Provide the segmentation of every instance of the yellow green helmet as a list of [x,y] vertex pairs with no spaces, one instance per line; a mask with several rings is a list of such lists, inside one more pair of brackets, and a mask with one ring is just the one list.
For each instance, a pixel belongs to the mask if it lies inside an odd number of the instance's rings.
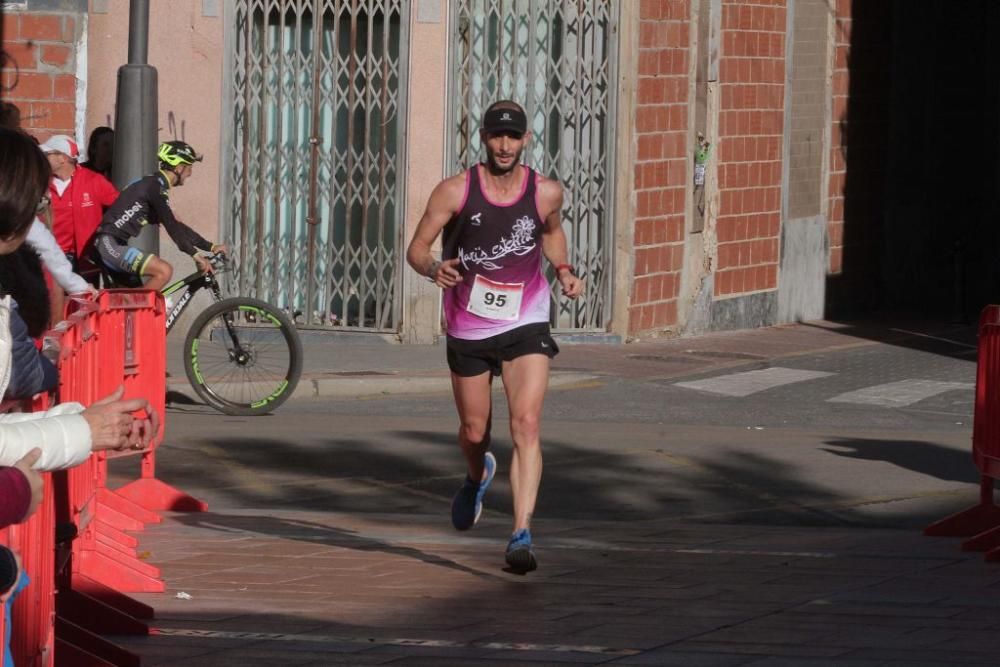
[[197,161],[201,161],[203,156],[197,154],[192,146],[184,141],[175,140],[161,143],[157,153],[161,168],[165,167],[176,167],[182,164],[186,164],[190,165]]

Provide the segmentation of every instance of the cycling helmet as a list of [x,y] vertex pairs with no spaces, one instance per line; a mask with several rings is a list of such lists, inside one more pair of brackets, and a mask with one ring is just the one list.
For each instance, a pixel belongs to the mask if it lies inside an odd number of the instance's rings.
[[202,156],[197,154],[191,145],[183,141],[176,140],[162,143],[159,147],[158,152],[158,157],[162,166],[176,167],[182,164],[192,165],[194,162],[202,160]]

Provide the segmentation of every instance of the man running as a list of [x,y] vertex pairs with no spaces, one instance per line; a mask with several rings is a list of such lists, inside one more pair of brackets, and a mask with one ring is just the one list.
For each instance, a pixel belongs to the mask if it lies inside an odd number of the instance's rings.
[[[582,293],[583,285],[568,262],[566,238],[559,219],[563,200],[562,185],[521,164],[521,155],[530,138],[525,112],[517,103],[505,100],[494,103],[484,113],[480,133],[487,160],[436,185],[406,253],[409,265],[444,290],[444,310],[447,326],[447,357],[460,424],[458,441],[467,462],[468,476],[452,501],[452,523],[458,531],[474,526],[481,514],[483,497],[496,472],[496,459],[489,451],[492,412],[491,393],[492,376],[501,375],[508,402],[513,453],[510,476],[514,505],[513,533],[504,556],[512,571],[526,573],[538,567],[529,530],[542,472],[539,423],[548,380],[550,360],[559,350],[549,331],[550,290],[542,269],[542,254],[553,265],[564,295],[574,299]],[[430,247],[443,230],[443,260],[435,260]]]
[[198,250],[226,253],[225,246],[212,244],[195,231],[174,217],[168,201],[171,188],[182,186],[192,172],[194,162],[203,160],[188,143],[181,141],[169,141],[160,145],[158,150],[159,172],[144,177],[127,186],[104,215],[94,239],[94,248],[102,263],[113,272],[139,277],[148,276],[145,288],[159,291],[170,281],[173,269],[169,263],[151,253],[144,253],[137,248],[128,246],[129,239],[137,237],[147,224],[162,224],[179,249],[192,257],[202,272],[212,272],[211,262],[198,254]]

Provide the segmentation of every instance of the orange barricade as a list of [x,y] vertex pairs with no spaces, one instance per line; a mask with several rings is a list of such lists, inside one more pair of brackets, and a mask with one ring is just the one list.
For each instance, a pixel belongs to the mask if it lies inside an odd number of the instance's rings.
[[[75,468],[46,475],[45,503],[28,522],[0,532],[0,543],[7,543],[21,555],[25,571],[31,575],[31,585],[21,592],[13,608],[12,646],[16,664],[34,667],[101,665],[129,667],[140,664],[138,657],[102,638],[100,634],[148,634],[148,626],[142,621],[153,617],[153,609],[124,594],[133,591],[163,591],[158,569],[140,559],[135,550],[138,542],[124,531],[141,531],[145,524],[161,521],[154,509],[205,510],[205,504],[155,479],[155,450],[162,440],[165,402],[165,327],[163,299],[156,292],[128,290],[102,291],[94,301],[79,301],[67,321],[49,333],[59,344],[60,400],[90,404],[124,385],[126,398],[141,397],[148,399],[162,420],[152,446],[140,452],[113,453],[109,456],[141,455],[140,478],[115,491],[108,489],[107,453],[99,453]],[[56,543],[56,526],[76,527],[77,536],[61,544]],[[3,614],[0,606],[0,636],[2,640]]]
[[936,522],[925,528],[924,534],[930,536],[969,537],[962,544],[962,550],[986,551],[986,559],[992,561],[1000,560],[1000,507],[994,502],[994,480],[1000,479],[1000,305],[989,305],[984,308],[980,316],[977,349],[978,353],[972,441],[973,460],[980,473],[980,496],[978,504]]
[[[116,566],[126,570],[129,557],[142,568],[152,568],[138,560],[134,552],[125,554],[122,565],[110,565],[101,536],[103,523],[112,512],[101,505],[101,492],[106,482],[106,465],[99,453],[73,469],[54,474],[57,499],[57,523],[76,526],[77,536],[60,556],[57,631],[57,650],[60,664],[92,664],[95,655],[110,665],[139,665],[138,657],[99,637],[99,633],[146,634],[149,629],[141,619],[152,618],[152,609],[124,595],[108,571]],[[102,292],[95,301],[77,302],[75,310],[59,333],[60,399],[65,402],[74,401],[88,405],[114,391],[123,381],[123,362],[114,354],[116,331],[106,330],[105,315],[109,309],[110,297]],[[162,582],[157,582],[148,589],[162,591]],[[129,527],[139,530],[144,526],[139,524]]]
[[[135,540],[120,532],[124,530],[141,531],[145,524],[160,521],[157,515],[108,491],[106,454],[99,454],[67,472],[69,513],[65,519],[78,525],[79,536],[73,543],[71,566],[73,588],[93,589],[98,585],[121,591],[163,591],[158,569],[139,560],[135,553]],[[128,299],[114,299],[110,292],[102,292],[93,304],[86,304],[70,317],[71,327],[62,337],[60,353],[60,396],[63,401],[75,401],[88,404],[110,394],[126,381],[125,336],[135,337],[135,331],[125,332],[125,312],[122,308],[112,309],[112,302]],[[150,292],[137,292],[126,297],[148,305],[151,313],[157,303]],[[129,383],[126,399],[137,393],[135,383]],[[134,315],[130,312],[128,319],[134,327]]]
[[[0,531],[0,541],[20,555],[22,569],[30,578],[30,584],[19,593],[13,606],[11,623],[14,630],[11,636],[11,649],[16,664],[34,667],[44,667],[52,664],[54,643],[55,593],[54,545],[55,535],[55,504],[51,474],[43,474],[44,488],[43,502],[29,520]],[[31,410],[45,410],[49,403],[47,395],[41,395],[34,401],[24,401]],[[0,606],[0,642],[2,642],[3,610]],[[10,406],[19,409],[25,407],[20,401]]]
[[[162,520],[154,510],[205,510],[205,504],[155,479],[155,455],[157,446],[162,442],[166,376],[165,311],[162,297],[157,292],[129,290],[102,291],[92,308],[73,315],[85,321],[96,316],[95,327],[76,327],[78,336],[60,351],[61,399],[87,402],[105,396],[124,384],[126,398],[142,397],[148,399],[160,417],[161,426],[151,448],[140,452],[100,453],[67,474],[73,521],[80,527],[80,536],[74,541],[68,575],[73,604],[59,610],[96,632],[120,634],[147,631],[139,619],[152,618],[152,609],[123,594],[127,592],[160,592],[165,589],[156,567],[140,559],[136,551],[137,541],[125,531],[141,531],[146,524]],[[107,459],[141,455],[140,478],[112,492],[108,487]],[[95,602],[101,614],[94,618]],[[88,333],[97,343],[88,344]],[[119,658],[113,664],[127,664]]]
[[[162,296],[153,291],[109,290],[107,310],[102,315],[101,333],[112,335],[107,352],[123,360],[121,371],[115,373],[117,378],[124,378],[125,398],[140,397],[148,398],[161,419],[160,429],[152,448],[142,452],[140,478],[114,491],[114,494],[150,511],[207,511],[206,504],[162,482],[155,477],[155,450],[162,441],[164,424],[166,367],[165,310]],[[135,455],[130,452],[109,454],[113,458]],[[146,522],[159,521],[158,515],[152,514],[149,520],[139,518]]]

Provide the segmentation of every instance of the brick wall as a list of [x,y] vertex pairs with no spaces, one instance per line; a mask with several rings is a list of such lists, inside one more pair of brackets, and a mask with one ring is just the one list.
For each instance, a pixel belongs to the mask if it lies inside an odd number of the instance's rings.
[[714,284],[715,297],[724,297],[777,289],[781,201],[786,12],[785,0],[723,0],[720,66],[720,104],[718,148],[719,213],[717,221],[718,261]]
[[634,224],[634,285],[629,311],[629,332],[633,333],[667,328],[677,322],[677,298],[684,253],[685,205],[688,159],[687,132],[688,126],[690,35],[690,0],[641,0],[639,53],[638,92],[636,111],[637,156],[634,177],[636,216]]
[[79,15],[65,12],[28,12],[5,10],[0,15],[2,23],[3,49],[7,56],[0,72],[0,99],[15,103],[21,111],[23,126],[41,139],[55,133],[74,134],[76,107],[75,46],[80,25]]

